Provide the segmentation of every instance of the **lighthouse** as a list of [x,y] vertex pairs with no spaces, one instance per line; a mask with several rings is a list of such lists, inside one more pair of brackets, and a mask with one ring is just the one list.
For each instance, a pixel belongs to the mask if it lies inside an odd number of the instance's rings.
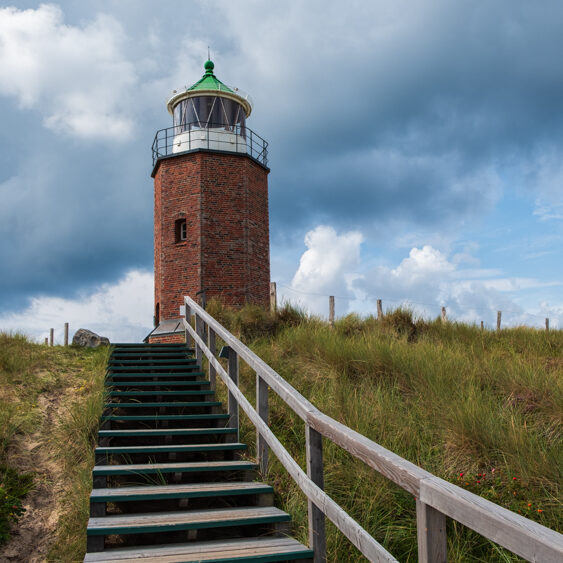
[[154,328],[147,341],[177,341],[183,338],[180,311],[184,294],[195,299],[204,292],[207,300],[214,297],[229,305],[237,307],[250,303],[268,306],[270,274],[268,191],[268,143],[246,125],[254,107],[249,97],[236,88],[227,86],[216,77],[214,63],[210,59],[204,63],[204,76],[190,87],[174,92],[166,106],[172,118],[172,126],[158,131],[153,142],[154,214]]

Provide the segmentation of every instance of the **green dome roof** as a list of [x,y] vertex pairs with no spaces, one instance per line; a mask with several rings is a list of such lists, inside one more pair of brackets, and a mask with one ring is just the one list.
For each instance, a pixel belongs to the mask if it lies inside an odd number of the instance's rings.
[[210,59],[204,63],[205,73],[200,80],[187,89],[187,91],[208,90],[212,90],[220,92],[236,93],[234,91],[217,79],[213,73],[214,64]]

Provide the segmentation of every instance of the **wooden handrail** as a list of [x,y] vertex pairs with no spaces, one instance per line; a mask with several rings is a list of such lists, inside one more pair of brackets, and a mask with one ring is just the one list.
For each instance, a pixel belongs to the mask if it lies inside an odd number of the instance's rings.
[[563,535],[444,480],[435,476],[321,412],[260,358],[191,299],[185,296],[186,318],[184,322],[187,338],[195,340],[196,348],[208,358],[210,365],[226,384],[231,394],[248,416],[264,439],[310,501],[335,524],[370,561],[395,561],[393,557],[306,475],[285,449],[229,376],[203,339],[190,324],[192,314],[202,321],[234,351],[305,422],[306,426],[332,441],[413,495],[417,498],[417,522],[419,553],[419,562],[445,561],[445,516],[450,517],[529,561],[554,562],[563,561]]

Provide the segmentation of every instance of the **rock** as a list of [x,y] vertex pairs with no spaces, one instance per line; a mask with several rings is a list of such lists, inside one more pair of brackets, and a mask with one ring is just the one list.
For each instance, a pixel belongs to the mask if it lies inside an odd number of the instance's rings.
[[110,343],[109,339],[105,337],[99,335],[89,330],[80,328],[73,336],[72,344],[83,347],[95,348],[104,345],[109,345]]

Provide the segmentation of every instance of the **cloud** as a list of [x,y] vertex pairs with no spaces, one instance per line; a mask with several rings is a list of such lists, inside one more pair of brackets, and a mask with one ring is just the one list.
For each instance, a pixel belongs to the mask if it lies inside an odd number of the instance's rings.
[[[427,318],[437,317],[444,305],[450,319],[471,323],[483,320],[491,327],[496,321],[496,311],[503,310],[503,326],[523,324],[540,327],[545,317],[552,317],[552,327],[559,326],[562,304],[549,305],[541,298],[527,310],[517,303],[524,292],[560,285],[559,282],[543,282],[533,278],[512,278],[504,276],[501,271],[464,267],[465,262],[474,267],[476,259],[469,255],[460,260],[458,255],[451,256],[429,245],[413,248],[395,267],[378,265],[369,269],[362,261],[361,248],[364,238],[359,231],[337,233],[334,228],[324,225],[314,229],[305,236],[306,249],[289,287],[281,286],[281,298],[298,304],[314,314],[327,316],[329,295],[335,296],[337,316],[353,311],[372,315],[376,310],[376,299],[383,299],[385,309],[406,306]],[[472,244],[468,244],[466,250],[470,250]]]
[[36,109],[43,118],[44,126],[55,131],[87,139],[124,140],[131,136],[134,124],[131,113],[134,89],[137,79],[133,64],[126,59],[122,50],[125,34],[122,26],[114,17],[102,14],[80,27],[65,24],[62,10],[56,5],[43,4],[37,9],[18,10],[14,7],[0,8],[0,68],[0,94],[16,97],[21,110]]
[[104,284],[91,293],[82,295],[76,299],[67,299],[52,297],[34,297],[27,308],[19,312],[0,315],[0,331],[20,331],[39,341],[48,336],[50,328],[55,328],[55,342],[62,344],[64,322],[70,322],[70,339],[77,328],[87,328],[109,338],[113,342],[139,342],[149,333],[152,327],[153,277],[152,272],[132,270],[114,284]]

